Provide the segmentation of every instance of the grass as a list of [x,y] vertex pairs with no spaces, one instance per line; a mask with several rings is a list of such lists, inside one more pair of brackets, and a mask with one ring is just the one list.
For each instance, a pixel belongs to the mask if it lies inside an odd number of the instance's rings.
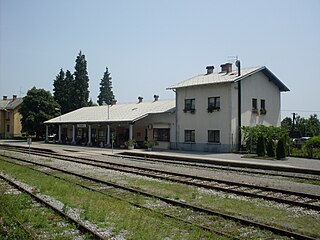
[[63,202],[67,205],[81,210],[81,215],[86,219],[101,226],[107,226],[112,227],[113,234],[124,234],[125,238],[134,239],[163,239],[167,238],[174,239],[225,239],[225,238],[192,226],[187,225],[179,221],[165,217],[161,215],[135,207],[127,203],[118,201],[113,198],[108,197],[92,191],[87,190],[69,183],[26,168],[22,166],[13,165],[0,160],[0,170],[5,172],[10,175],[22,180],[33,186],[36,186],[42,194],[47,194]]
[[[44,187],[40,191],[56,197],[60,200],[73,207],[81,206],[83,217],[90,220],[102,226],[111,226],[116,234],[125,231],[128,237],[134,239],[146,239],[151,236],[154,239],[162,239],[166,237],[173,239],[191,239],[194,237],[208,239],[208,233],[204,233],[199,230],[187,228],[180,223],[175,221],[170,221],[162,216],[138,209],[123,203],[115,202],[114,199],[100,196],[95,193],[89,193],[60,181],[47,177],[50,181],[50,186],[36,182],[25,175],[24,171],[12,170],[13,166],[5,166],[0,160],[0,169],[5,167],[5,170],[10,172],[29,181],[35,185]],[[117,177],[104,175],[105,180],[111,180],[134,187],[169,198],[183,200],[187,202],[228,213],[232,215],[244,217],[250,219],[256,219],[263,223],[287,228],[311,236],[320,237],[317,229],[320,229],[320,218],[312,215],[302,214],[298,214],[289,209],[284,208],[280,209],[266,205],[264,200],[259,200],[249,201],[236,199],[223,194],[219,195],[212,194],[212,191],[201,190],[197,188],[190,186],[145,178],[130,178],[123,175]],[[147,204],[146,200],[142,197],[138,195],[131,195],[130,199],[141,204]],[[111,188],[108,192],[118,194],[117,190]],[[70,192],[70,188],[73,192],[64,197],[66,192]],[[38,173],[29,173],[32,175],[38,175]],[[24,173],[21,177],[20,172]],[[40,182],[45,181],[41,178]]]
[[308,235],[320,237],[320,233],[316,230],[320,229],[320,216],[316,217],[307,214],[301,215],[286,209],[280,209],[273,207],[266,206],[263,200],[246,201],[228,197],[228,195],[222,196],[216,196],[210,193],[212,191],[201,190],[198,188],[181,184],[177,184],[168,182],[163,182],[145,179],[126,179],[126,181],[130,182],[130,186],[136,187],[137,186],[149,192],[151,192],[171,198],[185,201],[197,205],[202,206],[237,216],[241,216],[246,218],[259,220],[260,222],[268,224],[295,230]]

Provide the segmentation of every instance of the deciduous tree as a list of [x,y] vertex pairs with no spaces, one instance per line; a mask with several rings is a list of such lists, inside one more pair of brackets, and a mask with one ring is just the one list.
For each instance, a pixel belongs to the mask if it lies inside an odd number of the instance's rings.
[[38,89],[34,87],[28,91],[26,96],[23,98],[23,102],[19,111],[22,116],[21,121],[23,131],[31,135],[35,134],[37,138],[44,136],[45,132],[45,127],[44,122],[60,114],[56,110],[59,106],[57,102],[54,99],[50,92],[43,89]]

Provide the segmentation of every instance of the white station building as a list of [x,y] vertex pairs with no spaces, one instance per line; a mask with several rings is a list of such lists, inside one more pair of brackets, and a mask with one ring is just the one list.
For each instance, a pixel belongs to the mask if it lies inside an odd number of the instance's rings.
[[237,70],[232,70],[232,63],[223,64],[220,71],[214,71],[214,66],[208,66],[206,73],[191,78],[167,88],[176,92],[175,100],[159,100],[156,94],[153,102],[144,102],[142,96],[137,103],[102,106],[85,107],[52,119],[45,122],[47,127],[46,140],[48,140],[49,126],[58,125],[58,141],[64,143],[110,147],[113,139],[114,147],[123,147],[125,142],[130,139],[135,139],[138,147],[143,147],[144,140],[154,140],[158,143],[154,148],[215,152],[229,152],[236,151],[241,144],[241,126],[271,125],[279,126],[281,119],[280,113],[281,99],[281,92],[290,90],[265,66],[240,69],[240,62],[237,62]]

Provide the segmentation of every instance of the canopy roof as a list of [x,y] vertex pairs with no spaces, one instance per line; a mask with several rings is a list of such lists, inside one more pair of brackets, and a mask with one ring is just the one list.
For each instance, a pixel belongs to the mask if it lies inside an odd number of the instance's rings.
[[136,103],[118,104],[110,106],[104,105],[105,106],[100,106],[84,107],[49,120],[44,123],[48,124],[69,123],[69,124],[76,123],[115,123],[126,122],[128,123],[137,121],[151,114],[167,113],[174,112],[175,108],[175,100],[163,100],[159,101],[147,102]]

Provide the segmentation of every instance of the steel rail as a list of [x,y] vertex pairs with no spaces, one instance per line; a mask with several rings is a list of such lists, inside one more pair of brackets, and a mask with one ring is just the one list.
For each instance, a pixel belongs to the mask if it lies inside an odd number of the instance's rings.
[[233,216],[219,211],[213,210],[206,208],[200,207],[173,199],[167,198],[140,190],[129,187],[124,186],[114,183],[95,178],[76,173],[54,167],[44,164],[22,159],[15,157],[9,156],[9,158],[15,159],[21,161],[23,161],[45,167],[68,174],[69,174],[95,182],[100,183],[111,186],[131,192],[140,194],[144,196],[155,198],[170,204],[183,207],[192,209],[195,211],[202,212],[207,214],[219,216],[223,218],[238,222],[244,225],[253,226],[273,232],[273,233],[289,237],[292,237],[296,239],[301,239],[314,240],[315,238],[280,228],[274,227],[270,225],[259,223],[253,221],[238,217]]
[[[310,204],[314,202],[320,201],[320,196],[306,193],[297,192],[286,190],[268,187],[259,186],[245,183],[241,183],[218,179],[216,178],[210,178],[191,175],[147,168],[143,167],[132,166],[124,164],[114,163],[79,157],[72,157],[59,154],[55,154],[54,157],[61,160],[79,163],[97,167],[105,168],[129,173],[142,175],[148,177],[157,178],[163,180],[167,180],[209,189],[227,192],[244,196],[263,199],[287,204],[306,208],[314,210],[320,211],[320,205]],[[308,199],[297,201],[289,199],[293,196],[306,198]],[[35,154],[48,157],[48,154],[46,153],[36,151]],[[269,194],[280,193],[288,196],[276,197]],[[209,183],[229,185],[227,187],[212,185]],[[248,188],[238,190],[237,188]],[[259,192],[252,192],[253,189]],[[53,157],[51,153],[49,157]],[[199,181],[201,182],[195,182],[194,180]],[[209,182],[206,184],[202,182]],[[141,172],[137,172],[138,169]]]
[[63,217],[67,219],[71,222],[75,223],[79,230],[86,233],[90,233],[94,239],[106,239],[106,238],[92,229],[82,223],[75,218],[70,216],[59,209],[49,202],[46,201],[29,190],[25,188],[24,188],[7,177],[0,172],[0,178],[6,181],[7,182],[11,185],[18,189],[22,192],[29,194],[32,198],[50,208]]
[[[220,235],[222,235],[232,239],[242,239],[230,235],[212,228],[201,225],[175,216],[171,214],[166,213],[157,211],[151,208],[149,208],[145,206],[128,200],[99,190],[92,187],[89,187],[83,184],[71,181],[71,180],[60,177],[48,172],[44,172],[40,170],[32,168],[26,165],[22,165],[18,164],[21,166],[26,167],[35,171],[37,171],[49,176],[68,182],[74,184],[91,191],[97,192],[106,196],[114,198],[118,200],[126,202],[136,207],[141,208],[152,211],[158,214],[163,215],[167,217],[181,221],[193,226],[195,226],[204,230],[214,232]],[[71,172],[69,173],[68,173],[63,170],[64,171],[54,169],[54,168],[49,167],[45,166],[55,171],[64,172],[62,173],[80,177]],[[93,181],[90,179],[87,179],[86,177],[81,175],[81,178],[89,181]],[[27,162],[29,163],[33,163],[33,165],[43,166],[33,162]],[[3,160],[12,164],[13,162],[5,160]],[[14,160],[18,160],[18,158],[14,158]],[[22,159],[18,161],[23,161]],[[13,163],[16,164],[18,163]]]
[[[163,180],[167,180],[209,189],[227,192],[248,197],[258,198],[302,207],[309,209],[320,211],[320,205],[315,205],[310,203],[320,201],[320,197],[316,195],[286,190],[268,187],[259,186],[245,183],[240,183],[218,179],[190,175],[188,174],[177,173],[161,170],[157,170],[143,167],[131,166],[124,164],[106,162],[99,160],[88,159],[88,158],[66,156],[59,154],[55,154],[54,157],[61,160],[84,164],[92,166],[110,169],[129,173],[142,175],[147,177],[156,178]],[[195,182],[195,180],[228,185],[228,187],[218,186],[202,183],[204,182]],[[307,200],[301,201],[296,201],[289,198],[293,196],[307,198]],[[278,193],[285,194],[288,196],[277,197],[271,196],[270,193],[273,194]],[[41,152],[35,152],[35,154],[48,157],[48,154]],[[237,190],[236,187],[248,188],[246,192],[245,189]],[[258,190],[260,192],[252,192],[252,189]],[[136,169],[140,171],[132,170],[130,169]],[[50,154],[51,158],[54,155]],[[100,163],[98,165],[94,163]]]

